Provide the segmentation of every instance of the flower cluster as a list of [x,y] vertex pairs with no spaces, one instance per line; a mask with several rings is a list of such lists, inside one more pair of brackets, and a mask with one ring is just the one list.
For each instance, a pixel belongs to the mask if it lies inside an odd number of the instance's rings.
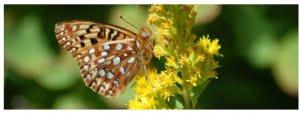
[[217,74],[214,70],[219,67],[218,62],[214,60],[214,56],[222,56],[219,52],[220,47],[218,39],[211,40],[208,35],[198,39],[191,31],[197,13],[195,9],[195,5],[152,5],[150,9],[150,14],[147,22],[156,26],[156,31],[155,46],[153,52],[155,57],[159,59],[163,58],[166,59],[165,66],[165,70],[158,72],[155,70],[148,70],[149,78],[142,76],[137,77],[134,89],[136,92],[136,97],[129,102],[129,109],[166,109],[195,108],[198,98],[210,79],[208,78],[217,78]]
[[175,95],[176,93],[177,95],[176,88],[174,78],[175,78],[179,78],[176,76],[174,77],[175,73],[176,72],[170,72],[164,71],[159,74],[158,75],[156,70],[150,70],[148,74],[149,74],[149,79],[145,78],[147,77],[141,76],[137,77],[136,81],[136,85],[134,87],[135,92],[136,90],[136,95],[135,99],[130,101],[129,104],[129,109],[167,109],[171,108],[167,105],[167,103],[170,99],[170,97]]

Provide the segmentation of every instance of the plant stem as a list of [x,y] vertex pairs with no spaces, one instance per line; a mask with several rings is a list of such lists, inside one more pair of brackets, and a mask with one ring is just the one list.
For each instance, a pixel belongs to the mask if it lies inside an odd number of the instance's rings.
[[184,108],[186,109],[190,109],[190,99],[188,90],[185,88],[184,87],[183,91],[184,105],[185,103]]
[[184,67],[183,66],[182,71],[183,84],[182,89],[183,93],[181,94],[183,94],[184,102],[185,105],[184,106],[185,109],[190,109],[190,95],[189,86],[187,82],[186,81],[187,77],[185,76],[189,74],[186,73],[186,68]]
[[192,108],[195,109],[198,101],[199,100],[195,99],[193,100],[192,98]]

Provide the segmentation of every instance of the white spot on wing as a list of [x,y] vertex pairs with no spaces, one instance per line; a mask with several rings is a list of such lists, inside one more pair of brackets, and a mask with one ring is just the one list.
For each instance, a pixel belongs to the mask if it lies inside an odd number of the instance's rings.
[[94,53],[95,51],[94,47],[93,49],[92,47],[89,51],[90,54]]
[[107,76],[108,79],[112,79],[114,75],[112,74],[114,73],[109,72],[107,75]]
[[61,27],[60,31],[64,31],[64,27]]
[[75,46],[73,49],[72,47],[72,52],[76,51],[76,50]]
[[140,44],[139,44],[138,40],[136,40],[136,44],[138,48],[140,48]]
[[119,64],[121,60],[120,57],[116,57],[113,59],[113,63],[114,65],[118,65]]
[[104,83],[105,89],[106,91],[107,89],[108,88],[109,88],[111,84],[109,83]]
[[131,72],[132,71],[129,71],[126,73],[126,77],[128,77]]
[[106,56],[108,53],[106,51],[102,51],[101,54],[101,56]]
[[90,70],[89,69],[89,66],[88,65],[84,65],[83,69],[86,71]]
[[118,86],[118,80],[114,80],[113,82],[116,86],[117,88]]
[[102,58],[98,60],[99,65],[100,64],[104,62],[105,60],[105,58]]
[[130,58],[127,62],[129,63],[133,63],[135,60],[135,58],[134,57]]
[[102,76],[106,75],[105,74],[105,69],[104,71],[103,69],[99,71],[99,75]]
[[121,43],[118,43],[116,46],[116,50],[121,50],[123,46]]
[[124,53],[125,58],[128,54],[126,53]]
[[109,44],[104,44],[103,47],[106,51],[107,50],[110,48]]
[[97,83],[93,82],[91,88],[94,88],[96,84]]
[[72,26],[72,31],[75,31],[77,28],[77,26],[75,25]]
[[111,94],[114,92],[111,90],[109,90],[108,93]]
[[85,56],[84,61],[85,62],[87,63],[89,60],[90,59],[89,56]]
[[100,86],[99,92],[105,91],[106,90],[105,86],[101,85],[103,86]]
[[127,50],[131,50],[130,51],[134,49],[129,45],[127,47]]
[[120,67],[119,72],[120,70],[121,74],[125,74],[125,69],[122,67]]
[[71,42],[68,42],[65,44],[70,45],[71,45]]
[[91,76],[92,75],[88,74],[84,77],[88,80],[91,80]]

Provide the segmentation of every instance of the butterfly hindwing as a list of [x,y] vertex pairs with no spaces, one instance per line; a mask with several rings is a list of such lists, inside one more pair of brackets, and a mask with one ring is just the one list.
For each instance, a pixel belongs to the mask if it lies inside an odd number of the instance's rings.
[[[127,78],[124,78],[132,74],[129,73],[133,73],[136,71],[131,69],[131,65],[136,65],[137,56],[137,50],[134,46],[134,40],[129,39],[125,41],[120,40],[116,41],[118,43],[112,43],[108,42],[99,46],[96,46],[99,48],[93,48],[88,51],[92,51],[99,52],[98,54],[92,53],[94,54],[90,54],[89,52],[83,54],[82,57],[82,61],[84,61],[80,63],[83,77],[85,77],[85,81],[87,85],[91,87],[95,92],[100,92],[99,90],[101,86],[106,86],[103,88],[110,88],[114,84],[118,85],[119,89],[124,88],[121,86],[125,86],[128,84],[127,83],[123,83],[123,79],[126,82],[131,80],[131,77]],[[102,96],[105,93],[101,92]],[[121,42],[118,41],[123,41]]]

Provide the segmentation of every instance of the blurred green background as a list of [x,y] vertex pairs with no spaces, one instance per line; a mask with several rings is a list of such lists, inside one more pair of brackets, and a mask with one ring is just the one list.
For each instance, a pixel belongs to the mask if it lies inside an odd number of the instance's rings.
[[[221,48],[220,52],[225,56],[217,59],[220,63],[221,67],[217,69],[219,78],[212,81],[199,99],[197,108],[202,109],[298,109],[298,5],[197,5],[198,14],[193,31],[198,37],[209,34],[211,38],[217,38],[220,40]],[[121,109],[126,108],[129,100],[133,97],[133,92],[129,86],[124,94],[114,99],[104,98],[86,87],[80,75],[79,67],[76,62],[68,52],[60,47],[55,37],[54,30],[55,23],[66,20],[80,19],[112,24],[135,30],[132,26],[129,25],[119,18],[121,16],[138,26],[146,25],[149,5],[4,5],[4,12],[4,109],[60,109],[65,108],[77,109],[81,108],[88,109]],[[154,58],[151,63],[159,68],[162,62]]]

